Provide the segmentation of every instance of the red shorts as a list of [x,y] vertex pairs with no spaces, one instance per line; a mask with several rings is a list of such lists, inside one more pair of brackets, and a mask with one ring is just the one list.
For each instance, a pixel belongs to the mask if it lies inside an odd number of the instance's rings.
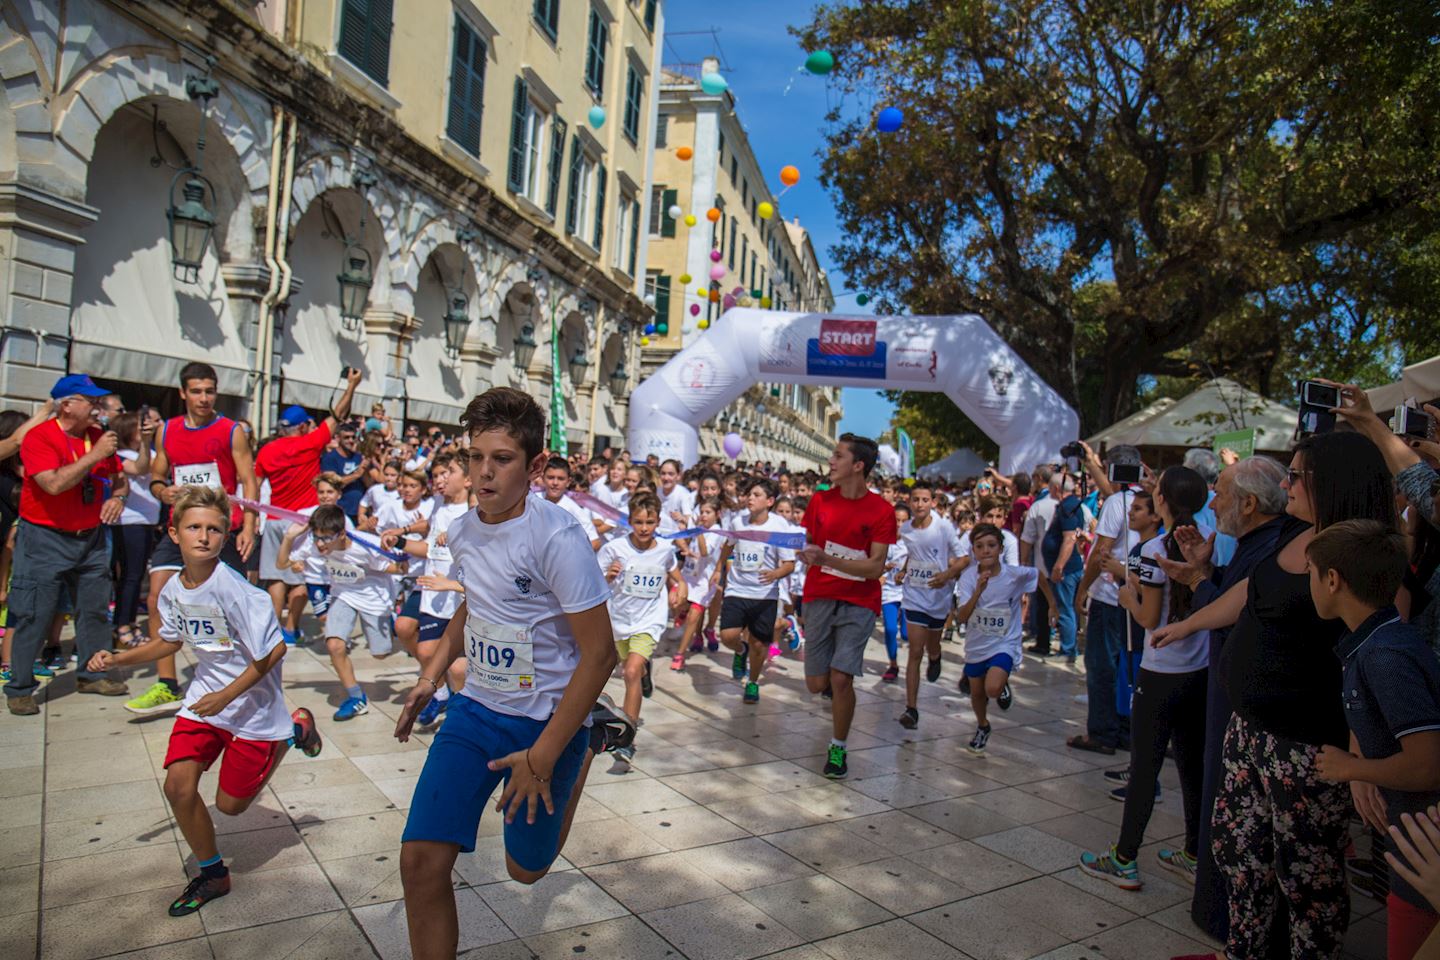
[[170,738],[163,766],[167,768],[176,761],[197,761],[207,771],[218,757],[224,755],[219,775],[219,787],[225,793],[238,799],[248,799],[257,794],[279,761],[289,741],[256,741],[239,738],[214,726],[177,716]]
[[1419,950],[1440,919],[1434,912],[1412,905],[1393,893],[1389,893],[1387,900],[1387,960],[1411,960],[1417,956]]

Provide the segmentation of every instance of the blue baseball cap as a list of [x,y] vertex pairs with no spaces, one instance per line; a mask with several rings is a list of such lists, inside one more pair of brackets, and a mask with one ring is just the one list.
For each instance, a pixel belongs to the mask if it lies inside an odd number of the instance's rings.
[[293,427],[301,425],[311,420],[311,415],[302,407],[298,405],[292,405],[283,412],[279,419],[280,426]]
[[72,374],[61,377],[55,384],[50,393],[51,399],[59,399],[72,396],[101,397],[110,395],[113,391],[107,390],[95,384],[89,376],[81,374]]

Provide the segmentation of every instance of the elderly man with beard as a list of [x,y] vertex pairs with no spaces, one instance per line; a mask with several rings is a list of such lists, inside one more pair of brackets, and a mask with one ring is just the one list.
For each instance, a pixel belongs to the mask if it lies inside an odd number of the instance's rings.
[[[1193,528],[1177,531],[1186,561],[1158,560],[1168,578],[1192,585],[1194,610],[1215,601],[1235,584],[1248,578],[1257,562],[1273,552],[1285,513],[1287,496],[1280,483],[1287,477],[1285,468],[1269,457],[1251,457],[1227,467],[1217,479],[1209,506],[1214,512],[1218,531],[1237,539],[1233,556],[1225,566],[1212,566],[1216,534],[1203,541]],[[1205,755],[1196,885],[1192,903],[1192,919],[1222,943],[1227,939],[1228,911],[1225,883],[1212,858],[1210,836],[1211,816],[1222,773],[1221,760],[1224,732],[1232,712],[1217,665],[1229,632],[1229,627],[1210,632],[1209,664],[1212,668],[1208,684]],[[1272,931],[1272,943],[1285,944],[1283,931]]]

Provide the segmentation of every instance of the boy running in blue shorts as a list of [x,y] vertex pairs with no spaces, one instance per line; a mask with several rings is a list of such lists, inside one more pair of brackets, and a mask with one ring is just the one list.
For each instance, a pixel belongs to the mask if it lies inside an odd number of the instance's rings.
[[401,868],[412,954],[418,960],[456,957],[459,919],[450,875],[459,853],[474,851],[481,811],[497,787],[503,787],[495,810],[504,814],[504,839],[509,876],[522,883],[533,884],[547,874],[563,846],[592,756],[589,716],[618,660],[607,603],[612,592],[595,560],[588,532],[564,509],[529,492],[545,465],[545,417],[530,395],[510,388],[493,388],[470,402],[461,421],[469,436],[469,476],[477,507],[450,523],[446,538],[465,596],[405,702],[394,735],[407,742],[417,717],[436,692],[450,663],[463,654],[468,669],[464,688],[451,698],[446,721],[433,740],[415,791],[402,841]]

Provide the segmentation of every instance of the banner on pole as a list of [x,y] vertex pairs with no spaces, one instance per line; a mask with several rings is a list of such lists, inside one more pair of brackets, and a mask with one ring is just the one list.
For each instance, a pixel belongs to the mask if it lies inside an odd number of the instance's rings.
[[897,428],[896,432],[901,458],[902,478],[909,478],[914,476],[915,467],[914,456],[914,443],[908,432],[901,428]]
[[1234,431],[1218,434],[1213,440],[1213,451],[1218,455],[1223,448],[1233,451],[1241,460],[1254,456],[1256,437],[1255,427],[1242,430]]

